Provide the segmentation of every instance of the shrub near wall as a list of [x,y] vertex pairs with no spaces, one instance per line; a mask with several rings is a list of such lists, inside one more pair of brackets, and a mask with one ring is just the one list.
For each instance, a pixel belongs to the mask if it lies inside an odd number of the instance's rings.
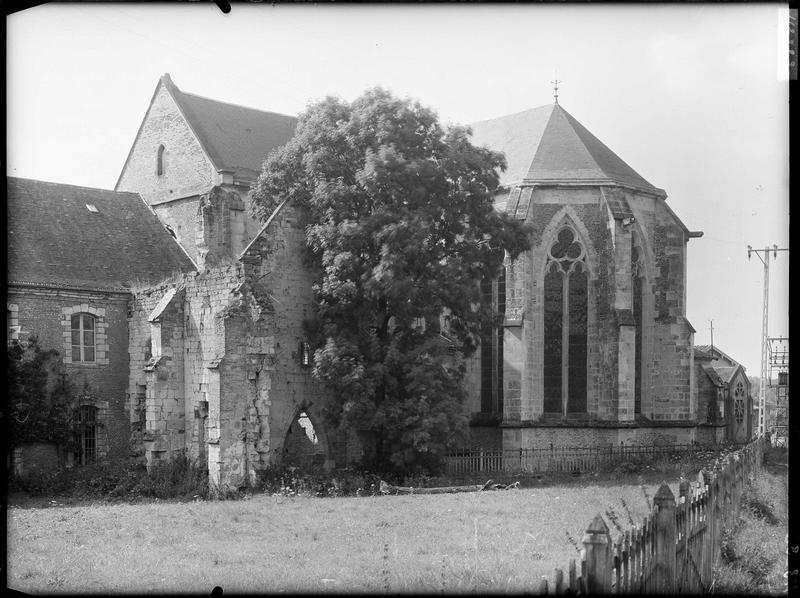
[[179,499],[204,498],[208,496],[208,485],[207,472],[183,456],[172,461],[154,466],[149,473],[142,464],[126,460],[109,461],[101,465],[89,465],[81,467],[61,468],[51,471],[35,470],[9,480],[9,491],[22,491],[33,497],[52,497],[60,496],[80,500],[135,500],[152,498],[165,499]]

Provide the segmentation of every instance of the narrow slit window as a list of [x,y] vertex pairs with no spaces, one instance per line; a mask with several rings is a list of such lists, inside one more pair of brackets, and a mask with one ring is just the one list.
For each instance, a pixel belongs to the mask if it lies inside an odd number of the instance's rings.
[[156,173],[158,177],[164,175],[165,171],[164,157],[165,147],[162,143],[158,148],[157,152]]

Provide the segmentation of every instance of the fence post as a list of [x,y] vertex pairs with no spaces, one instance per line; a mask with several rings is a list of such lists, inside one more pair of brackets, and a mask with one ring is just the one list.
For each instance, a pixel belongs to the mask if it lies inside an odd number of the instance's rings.
[[701,558],[703,565],[701,570],[703,587],[708,587],[712,574],[712,561],[714,537],[714,528],[713,521],[714,519],[712,491],[710,474],[704,469],[698,474],[698,478],[702,485],[701,490],[705,489],[705,497],[702,514],[706,527],[705,531],[703,535],[702,554]]
[[597,514],[587,528],[582,540],[585,551],[586,574],[585,579],[585,592],[591,594],[606,594],[610,592],[611,572],[611,540],[608,528],[601,515]]
[[742,495],[743,495],[745,488],[745,483],[743,472],[743,457],[737,455],[735,459],[734,466],[736,485],[736,490],[734,512],[738,513]]
[[655,593],[664,593],[671,594],[675,593],[676,561],[676,504],[674,495],[668,485],[664,481],[654,497],[654,531],[655,551],[653,567],[653,576],[654,580],[652,588]]
[[554,571],[554,588],[555,594],[564,594],[564,579],[563,570],[557,567]]

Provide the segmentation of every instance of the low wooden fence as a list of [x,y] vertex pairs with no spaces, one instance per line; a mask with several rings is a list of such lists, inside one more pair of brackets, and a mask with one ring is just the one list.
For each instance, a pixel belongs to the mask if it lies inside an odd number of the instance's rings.
[[516,472],[527,473],[590,471],[600,467],[639,460],[651,462],[683,455],[694,454],[702,451],[717,452],[718,446],[693,443],[656,446],[631,446],[556,447],[533,449],[499,450],[470,449],[451,453],[446,458],[446,472],[451,475],[482,473]]
[[682,479],[677,500],[667,484],[662,484],[654,498],[653,511],[641,523],[613,541],[603,517],[599,513],[586,528],[580,559],[569,560],[566,576],[563,569],[555,569],[551,578],[543,577],[538,591],[544,594],[630,594],[699,594],[707,592],[712,580],[714,560],[719,557],[721,531],[736,518],[741,495],[748,481],[760,471],[766,441],[761,437],[736,452],[718,459],[711,471],[701,471],[696,482]]

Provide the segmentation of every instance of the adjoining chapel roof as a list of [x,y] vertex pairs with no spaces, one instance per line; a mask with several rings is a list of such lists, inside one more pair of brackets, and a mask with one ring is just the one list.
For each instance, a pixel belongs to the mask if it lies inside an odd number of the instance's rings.
[[501,174],[501,185],[506,186],[522,183],[620,185],[664,197],[666,193],[645,180],[558,104],[552,104],[497,118],[470,124],[473,131],[473,143],[506,153],[507,170]]
[[712,366],[703,364],[702,368],[703,370],[711,381],[714,386],[719,387],[724,387],[724,384],[720,377],[716,371]]
[[237,178],[254,179],[261,170],[263,160],[270,151],[285,144],[293,136],[297,122],[296,117],[254,109],[211,99],[181,91],[166,73],[160,80],[169,90],[217,170],[232,171]]
[[715,346],[707,345],[695,345],[694,350],[695,356],[705,360],[710,360],[709,364],[703,364],[702,368],[713,382],[717,385],[719,381],[725,384],[729,384],[736,373],[741,368],[744,372],[744,367],[728,355]]
[[727,384],[729,384],[740,366],[721,366],[711,365],[719,376],[721,380]]
[[694,345],[695,352],[700,351],[706,354],[716,360],[723,360],[729,363],[727,365],[736,366],[741,364],[729,355],[725,353],[716,346],[710,345]]
[[110,290],[126,290],[133,283],[156,283],[177,271],[186,272],[195,270],[194,265],[138,194],[9,177],[7,181],[8,283]]

